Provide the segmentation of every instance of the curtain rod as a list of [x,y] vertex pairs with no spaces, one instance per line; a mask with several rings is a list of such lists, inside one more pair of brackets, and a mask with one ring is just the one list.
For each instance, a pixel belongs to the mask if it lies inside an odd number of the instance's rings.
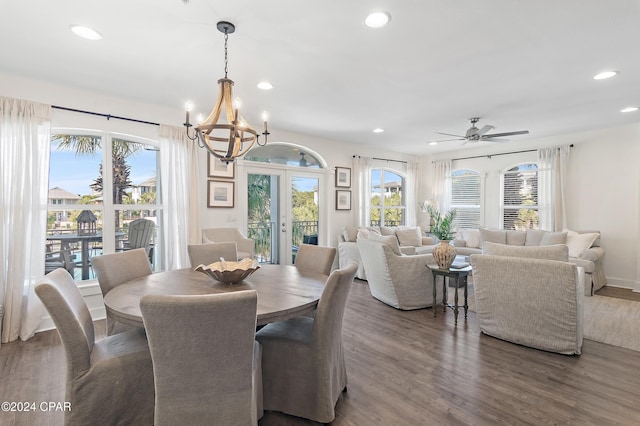
[[[525,150],[509,152],[493,154],[483,155],[464,157],[451,159],[451,161],[453,161],[469,159],[484,158],[485,157],[489,159],[494,156],[507,155],[520,153],[535,152],[539,150],[535,149],[531,149],[529,150]],[[569,147],[573,149],[574,144],[570,144]]]
[[52,104],[51,108],[57,109],[74,112],[92,115],[104,117],[108,120],[112,118],[115,119],[128,121],[133,122],[157,126],[161,125],[158,123],[124,117],[111,115],[111,114],[98,113],[84,110],[76,109],[65,107],[53,105]]
[[[372,157],[372,160],[388,161],[401,163],[406,164],[407,164],[407,161],[391,159],[381,158],[376,157]],[[353,155],[353,158],[357,158],[356,157],[360,158],[360,156],[358,155]]]

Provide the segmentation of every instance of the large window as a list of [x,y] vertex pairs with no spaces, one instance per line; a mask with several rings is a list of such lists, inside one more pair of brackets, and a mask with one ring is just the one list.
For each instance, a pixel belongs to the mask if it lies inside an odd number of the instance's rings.
[[479,173],[473,170],[456,170],[452,172],[452,190],[451,207],[457,210],[456,218],[454,221],[454,228],[460,229],[467,228],[478,228],[480,225],[480,211],[481,193],[480,189],[481,185]]
[[534,163],[528,163],[516,166],[507,170],[502,173],[502,183],[501,187],[502,199],[502,228],[519,230],[534,229],[539,229],[538,204],[538,166]]
[[372,226],[378,225],[383,226],[397,226],[405,224],[405,207],[406,201],[404,193],[405,187],[405,178],[396,172],[388,169],[381,168],[377,169],[372,169],[371,175],[370,221]]
[[156,268],[159,249],[158,244],[158,216],[161,206],[157,191],[157,180],[159,165],[159,151],[155,142],[141,139],[105,134],[65,132],[52,135],[51,142],[47,228],[47,268],[55,263],[54,259],[63,259],[61,253],[66,252],[66,260],[71,259],[71,265],[63,265],[79,280],[95,279],[90,263],[90,257],[104,253],[114,252],[125,247],[129,222],[139,218],[145,218],[157,223],[151,241],[150,259]]

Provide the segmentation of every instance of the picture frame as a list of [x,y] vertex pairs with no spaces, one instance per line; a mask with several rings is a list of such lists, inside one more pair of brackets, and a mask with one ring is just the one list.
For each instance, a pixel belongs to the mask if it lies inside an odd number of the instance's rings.
[[338,187],[351,188],[351,168],[343,167],[335,167],[335,186]]
[[208,161],[207,163],[208,177],[223,178],[228,178],[233,179],[235,176],[235,162],[231,162],[227,163],[221,161],[210,153],[208,153]]
[[351,190],[336,190],[336,210],[351,210]]
[[207,207],[212,208],[234,208],[234,189],[235,182],[231,181],[208,180],[207,197]]

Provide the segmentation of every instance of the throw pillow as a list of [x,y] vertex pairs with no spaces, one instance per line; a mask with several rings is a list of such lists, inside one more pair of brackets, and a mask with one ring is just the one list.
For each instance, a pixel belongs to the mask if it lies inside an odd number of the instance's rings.
[[343,228],[343,237],[346,242],[355,242],[357,237],[358,229],[357,227],[355,227],[347,226]]
[[380,234],[384,236],[395,236],[396,234],[396,228],[384,226],[380,226]]
[[357,235],[356,239],[368,239],[369,237],[370,232],[367,228],[361,227],[359,229],[358,227]]
[[480,248],[480,229],[461,229],[462,237],[466,244],[466,247],[473,248]]
[[484,228],[480,228],[480,248],[484,247],[483,246],[484,242],[489,242],[501,244],[506,244],[506,231],[502,230],[492,230]]
[[421,230],[418,226],[413,228],[403,228],[396,230],[396,236],[398,240],[400,246],[410,246],[417,247],[422,246],[422,239]]
[[568,248],[565,244],[560,245],[542,246],[515,246],[499,244],[489,242],[485,242],[483,246],[483,254],[512,257],[521,257],[551,260],[562,261],[567,262],[569,257]]
[[520,246],[524,246],[526,241],[526,232],[522,231],[514,230],[506,230],[506,244],[511,245]]
[[525,242],[525,246],[539,246],[542,238],[546,232],[546,231],[542,230],[532,229],[527,229],[526,233]]
[[580,258],[585,250],[591,247],[594,242],[598,239],[599,235],[598,233],[585,233],[581,234],[574,231],[567,230],[566,244],[569,248],[569,257],[576,258]]
[[369,240],[381,242],[385,244],[390,247],[394,254],[400,256],[402,255],[397,238],[394,236],[385,236],[379,235],[373,232],[369,232]]
[[539,245],[544,246],[562,244],[566,243],[567,236],[567,232],[546,232],[542,237]]

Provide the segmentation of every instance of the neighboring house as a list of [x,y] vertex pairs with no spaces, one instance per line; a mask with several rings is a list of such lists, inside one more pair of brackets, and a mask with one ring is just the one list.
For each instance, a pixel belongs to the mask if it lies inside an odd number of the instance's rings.
[[64,209],[64,205],[73,205],[78,204],[81,198],[79,195],[73,194],[59,187],[56,187],[49,190],[48,197],[48,204],[51,205],[61,206],[60,210],[49,209],[49,213],[55,213],[56,226],[65,226],[66,222],[70,222],[70,217],[74,210],[68,210]]

